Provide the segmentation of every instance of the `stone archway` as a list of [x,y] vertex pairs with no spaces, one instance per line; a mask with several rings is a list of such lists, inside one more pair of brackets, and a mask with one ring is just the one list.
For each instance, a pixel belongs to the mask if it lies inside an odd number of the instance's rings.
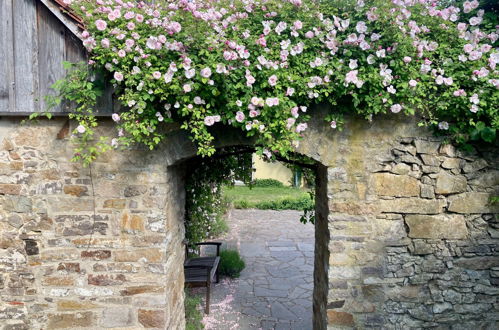
[[[454,326],[459,323],[463,328],[496,326],[498,287],[498,206],[488,200],[499,193],[499,162],[496,149],[482,150],[472,154],[464,154],[403,117],[378,118],[372,123],[351,118],[342,132],[334,132],[315,115],[296,151],[321,163],[319,190],[324,197],[316,204],[324,219],[318,221],[316,267],[316,329],[337,328]],[[195,151],[185,134],[173,127],[166,142],[155,153],[140,149],[112,152],[102,156],[89,169],[70,162],[72,151],[65,118],[19,126],[19,119],[2,119],[0,130],[0,301],[0,323],[13,327],[37,328],[86,327],[92,328],[133,327],[181,328],[183,323],[183,284],[182,277],[183,245],[182,183],[174,165],[194,155]],[[247,142],[224,131],[221,143],[239,144]],[[113,132],[110,122],[102,126],[103,132]]]

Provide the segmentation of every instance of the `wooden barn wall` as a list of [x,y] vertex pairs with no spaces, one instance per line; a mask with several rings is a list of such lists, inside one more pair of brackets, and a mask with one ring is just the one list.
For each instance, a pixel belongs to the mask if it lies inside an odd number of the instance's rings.
[[[86,55],[80,40],[68,29],[38,0],[0,0],[0,113],[17,114],[48,111],[43,97],[55,93],[51,88],[52,84],[65,75],[62,61],[78,62],[86,59]],[[49,111],[54,112],[69,112],[69,108],[63,105]]]

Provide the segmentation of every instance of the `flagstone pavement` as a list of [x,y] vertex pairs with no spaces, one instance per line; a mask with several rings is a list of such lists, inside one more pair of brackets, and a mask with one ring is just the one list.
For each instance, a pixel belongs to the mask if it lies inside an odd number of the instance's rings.
[[[294,329],[305,330],[312,329],[312,305],[314,246],[314,225],[299,223],[300,211],[233,210],[232,209],[229,219],[230,232],[222,239],[229,248],[237,248],[246,262],[246,267],[239,278],[234,280],[224,279],[212,289],[211,312],[202,319],[206,329],[224,330],[229,329]],[[205,293],[202,288],[200,293]]]

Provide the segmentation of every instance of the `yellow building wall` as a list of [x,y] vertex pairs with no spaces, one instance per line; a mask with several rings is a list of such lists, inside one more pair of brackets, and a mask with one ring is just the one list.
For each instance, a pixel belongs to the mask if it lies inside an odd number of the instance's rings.
[[253,167],[255,170],[253,173],[253,180],[258,179],[273,179],[277,180],[281,182],[287,186],[291,186],[291,182],[293,174],[291,170],[280,163],[276,162],[271,163],[263,161],[257,154],[253,154]]

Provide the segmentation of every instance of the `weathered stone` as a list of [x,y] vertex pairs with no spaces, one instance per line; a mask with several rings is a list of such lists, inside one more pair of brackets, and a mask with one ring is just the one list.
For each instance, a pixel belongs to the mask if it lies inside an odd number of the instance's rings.
[[95,233],[99,233],[105,236],[108,224],[104,222],[95,222],[88,220],[90,221],[82,221],[74,224],[70,227],[63,228],[62,235],[65,236],[78,236],[89,235]]
[[455,147],[451,144],[443,144],[440,146],[439,153],[441,154],[450,157],[454,157],[456,156]]
[[441,171],[437,176],[436,180],[436,184],[435,193],[437,194],[441,194],[445,195],[449,194],[465,192],[467,188],[467,179],[463,176],[459,176],[451,175],[444,171]]
[[0,196],[0,205],[2,205],[4,210],[7,211],[15,212],[20,213],[28,213],[32,211],[32,201],[30,198],[22,196],[6,196],[2,199]]
[[469,184],[476,187],[484,189],[491,187],[494,187],[499,186],[499,171],[488,171],[484,173],[481,173],[473,179],[469,181]]
[[480,159],[470,163],[466,163],[463,168],[463,171],[466,173],[475,172],[480,170],[488,166],[488,162],[482,159]]
[[8,218],[8,223],[12,226],[16,228],[21,228],[24,222],[22,218],[22,217],[17,214],[11,214]]
[[90,312],[77,312],[69,314],[50,314],[48,317],[48,329],[62,328],[66,328],[87,327],[94,325],[94,313]]
[[115,285],[119,285],[123,284],[126,280],[125,276],[121,274],[113,276],[114,275],[95,275],[89,274],[88,277],[88,284],[90,285],[105,286]]
[[411,167],[408,165],[404,163],[399,163],[392,167],[391,172],[395,174],[402,175],[406,175],[411,171]]
[[353,315],[349,313],[345,312],[340,312],[332,310],[327,310],[328,325],[335,326],[352,326],[355,324],[353,319]]
[[396,175],[388,173],[376,173],[373,175],[374,181],[374,187],[377,194],[381,196],[407,197],[418,196],[420,191],[418,180],[412,177],[403,175]]
[[418,153],[423,154],[428,154],[432,155],[437,154],[437,152],[440,146],[440,142],[435,142],[420,140],[415,140],[415,145]]
[[107,250],[95,250],[93,251],[82,251],[81,253],[81,257],[85,259],[89,259],[88,258],[95,260],[100,260],[109,259],[111,256],[111,251]]
[[74,310],[78,310],[93,309],[101,307],[101,306],[93,302],[87,301],[83,301],[63,300],[59,300],[57,303],[57,308],[59,311]]
[[102,327],[109,328],[122,327],[131,326],[133,322],[133,317],[132,310],[128,308],[118,307],[114,307],[110,308],[105,308],[102,313],[101,323],[100,323]]
[[414,249],[413,253],[416,255],[425,255],[430,254],[432,253],[432,249],[431,246],[424,241],[420,240],[415,240],[413,241],[414,245]]
[[443,168],[448,169],[457,169],[461,167],[461,164],[462,160],[458,158],[445,158],[441,165]]
[[64,193],[70,195],[72,195],[78,197],[88,195],[87,190],[88,192],[88,188],[86,186],[76,185],[65,185],[64,188]]
[[59,263],[59,264],[57,268],[58,271],[62,271],[70,273],[78,273],[81,271],[79,263]]
[[17,184],[0,184],[0,195],[19,195],[21,192],[22,186]]
[[416,238],[459,239],[463,239],[466,238],[468,233],[465,221],[463,215],[456,215],[443,214],[439,215],[408,215],[405,217],[405,221],[409,228],[409,237]]
[[445,203],[441,200],[424,200],[417,198],[400,198],[392,200],[379,200],[379,208],[381,212],[393,213],[424,214],[439,214],[443,209]]
[[106,208],[120,209],[124,209],[126,205],[126,200],[124,199],[112,199],[104,201],[104,203],[103,207]]
[[133,197],[141,195],[147,192],[147,187],[143,185],[135,185],[133,186],[129,186],[125,188],[124,192],[124,196],[127,197]]
[[136,249],[132,251],[126,251],[120,250],[114,252],[115,257],[115,261],[122,262],[136,262],[142,260],[149,262],[160,262],[163,257],[163,252],[159,249],[152,248],[148,249]]
[[144,221],[142,217],[138,215],[134,214],[131,215],[125,212],[122,216],[121,221],[121,227],[122,231],[132,233],[139,232],[143,232],[145,229],[144,225]]
[[143,327],[148,328],[163,328],[165,324],[165,312],[162,310],[151,310],[139,309],[138,312],[138,318],[139,322]]
[[443,313],[449,310],[452,310],[452,306],[450,303],[446,302],[442,303],[438,303],[433,305],[433,311],[436,315],[437,314]]
[[127,287],[119,293],[123,296],[129,296],[141,294],[146,293],[159,293],[164,292],[165,287],[160,286],[145,285],[141,286]]
[[440,166],[441,162],[437,157],[433,155],[423,154],[421,156],[424,164],[430,166]]
[[58,276],[55,276],[51,277],[44,277],[42,281],[43,285],[50,286],[73,286],[74,284],[74,279],[70,277]]
[[466,269],[481,270],[489,269],[493,267],[499,267],[499,259],[495,256],[488,256],[484,257],[461,258],[454,261],[454,265],[461,267]]
[[24,239],[25,247],[25,251],[27,255],[35,255],[39,254],[39,250],[38,245],[36,241],[32,239]]
[[431,199],[435,198],[435,194],[434,189],[432,185],[422,184],[421,187],[421,197],[424,198]]
[[449,205],[448,209],[450,212],[463,213],[499,213],[499,204],[491,204],[490,201],[491,194],[487,193],[475,192],[468,192],[448,197]]

